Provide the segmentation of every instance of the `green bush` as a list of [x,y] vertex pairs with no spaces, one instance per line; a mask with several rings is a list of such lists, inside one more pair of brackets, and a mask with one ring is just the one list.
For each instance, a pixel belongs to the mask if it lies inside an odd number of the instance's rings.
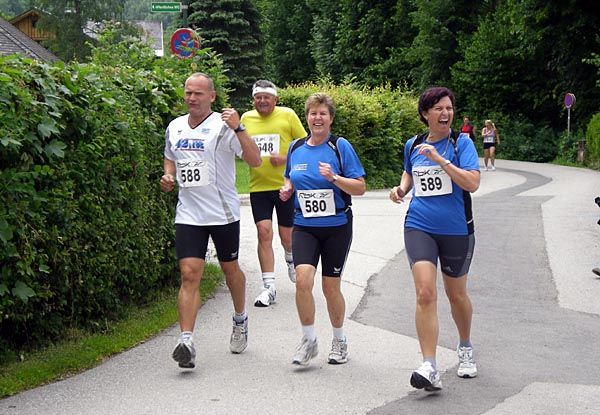
[[316,92],[324,92],[332,97],[336,106],[336,114],[332,130],[334,134],[347,138],[353,145],[367,173],[367,183],[369,188],[381,188],[397,184],[403,169],[402,153],[404,144],[411,136],[424,130],[424,126],[420,123],[417,113],[417,100],[412,94],[404,93],[385,87],[370,89],[350,84],[334,85],[328,82],[295,85],[281,90],[280,97],[281,104],[293,108],[304,122],[304,104],[309,95]]
[[587,160],[596,165],[600,162],[600,113],[596,113],[592,118],[589,123],[585,134],[586,142]]
[[[0,354],[8,350],[41,345],[53,340],[70,327],[102,329],[128,305],[146,303],[167,286],[177,284],[174,269],[176,262],[173,254],[175,193],[163,195],[158,185],[162,170],[164,132],[167,122],[184,111],[182,104],[182,87],[185,77],[197,70],[213,75],[221,106],[227,102],[220,59],[206,50],[195,59],[155,58],[144,46],[126,43],[105,46],[107,50],[95,54],[90,63],[52,66],[17,57],[0,57],[0,264]],[[138,57],[135,70],[128,63],[130,53]]]
[[500,114],[491,114],[489,119],[492,119],[499,132],[500,142],[496,150],[497,157],[506,159],[535,162],[548,162],[554,160],[559,153],[559,138],[557,133],[548,125],[535,125],[530,121],[523,117],[513,115],[507,116]]

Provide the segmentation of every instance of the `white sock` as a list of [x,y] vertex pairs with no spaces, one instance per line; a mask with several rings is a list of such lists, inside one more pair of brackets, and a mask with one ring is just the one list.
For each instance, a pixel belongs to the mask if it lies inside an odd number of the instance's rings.
[[293,262],[293,256],[291,251],[285,251],[285,258],[286,262]]
[[314,324],[312,325],[303,325],[302,328],[303,334],[309,341],[313,341],[316,340],[316,334]]
[[270,289],[274,290],[275,288],[275,276],[274,272],[263,272],[262,274],[263,286]]
[[247,314],[245,309],[242,313],[240,313],[234,312],[234,321],[239,324],[245,322],[243,321],[247,318]]
[[193,332],[189,331],[182,331],[180,335],[180,339],[183,341],[190,340],[192,340],[193,334]]
[[338,328],[332,327],[333,331],[333,336],[339,340],[344,340],[345,338],[343,327]]

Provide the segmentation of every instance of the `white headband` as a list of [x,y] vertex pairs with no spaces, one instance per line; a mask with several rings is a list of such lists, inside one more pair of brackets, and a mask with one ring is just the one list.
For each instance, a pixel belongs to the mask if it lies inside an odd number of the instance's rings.
[[278,96],[276,89],[272,87],[260,87],[258,86],[253,89],[252,94],[253,98],[256,94],[261,93],[266,93],[272,95],[276,97]]

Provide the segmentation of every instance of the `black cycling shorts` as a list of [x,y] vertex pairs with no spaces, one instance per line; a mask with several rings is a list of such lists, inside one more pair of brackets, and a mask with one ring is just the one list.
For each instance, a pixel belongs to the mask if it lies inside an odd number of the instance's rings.
[[276,210],[278,225],[285,227],[293,227],[294,209],[294,199],[290,198],[288,201],[284,202],[279,198],[279,191],[250,192],[250,198],[254,222],[257,223],[263,220],[272,220],[272,213],[274,208]]
[[475,241],[474,234],[466,235],[442,235],[430,234],[423,231],[411,228],[405,228],[404,233],[405,248],[411,269],[416,262],[423,261],[428,261],[432,263],[437,267],[438,259],[443,273],[450,277],[461,277],[468,273],[472,259]]
[[316,268],[321,258],[322,262],[322,275],[329,277],[341,277],[343,270],[350,248],[352,240],[352,220],[349,216],[349,222],[344,225],[332,227],[316,227],[294,226],[292,236],[292,247],[294,262],[295,266],[306,264],[310,264]]
[[218,260],[222,262],[230,262],[238,259],[239,251],[240,221],[224,225],[199,226],[182,224],[176,224],[176,236],[175,241],[177,257],[179,259],[191,257],[205,260],[208,243],[209,235],[212,239],[217,253]]

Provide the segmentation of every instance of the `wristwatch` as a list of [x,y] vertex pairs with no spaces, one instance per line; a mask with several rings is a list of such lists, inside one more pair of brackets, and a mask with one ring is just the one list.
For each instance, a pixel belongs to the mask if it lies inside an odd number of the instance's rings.
[[338,179],[338,175],[334,175],[332,176],[332,180],[331,182],[333,183],[337,181]]
[[242,131],[245,131],[246,129],[244,125],[245,124],[240,123],[238,127],[233,130],[235,131],[233,132],[238,133]]

